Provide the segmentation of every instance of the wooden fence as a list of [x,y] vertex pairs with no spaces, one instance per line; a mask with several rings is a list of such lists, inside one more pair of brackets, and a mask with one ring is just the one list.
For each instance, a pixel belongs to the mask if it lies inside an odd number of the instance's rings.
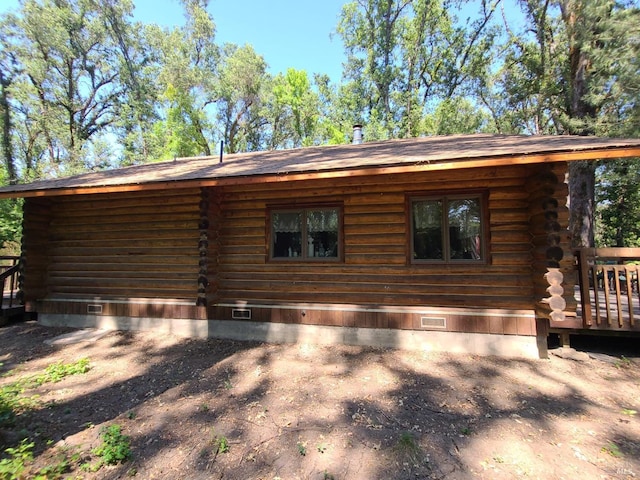
[[2,283],[2,296],[0,300],[0,309],[11,309],[18,306],[17,294],[18,290],[18,281],[17,279],[19,266],[18,262],[20,257],[14,256],[0,256],[0,280]]
[[640,297],[638,280],[640,267],[640,248],[582,248],[575,251],[579,277],[579,298],[583,323],[584,328],[591,327],[623,331],[634,331],[640,328]]

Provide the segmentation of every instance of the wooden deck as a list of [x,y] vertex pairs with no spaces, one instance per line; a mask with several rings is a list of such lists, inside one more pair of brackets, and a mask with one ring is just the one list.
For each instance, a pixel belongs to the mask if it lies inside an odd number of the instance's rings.
[[629,333],[640,333],[640,287],[639,283],[640,263],[640,248],[596,248],[580,249],[575,252],[578,272],[578,284],[575,290],[577,305],[576,317],[565,322],[552,322],[551,329],[556,331],[565,329],[570,330],[586,330],[602,332]]
[[577,318],[581,320],[584,328],[627,331],[640,331],[640,299],[636,290],[630,295],[621,292],[620,296],[616,295],[615,289],[606,291],[603,289],[598,290],[596,300],[596,292],[591,288],[589,292],[590,295],[589,302],[591,306],[591,324],[587,323],[583,309],[583,304],[581,296],[580,287],[576,285],[575,292],[575,296],[578,303],[577,312]]
[[15,256],[0,256],[0,282],[2,285],[2,295],[0,298],[0,325],[6,324],[10,318],[23,314],[26,309],[18,297],[18,280],[19,258]]

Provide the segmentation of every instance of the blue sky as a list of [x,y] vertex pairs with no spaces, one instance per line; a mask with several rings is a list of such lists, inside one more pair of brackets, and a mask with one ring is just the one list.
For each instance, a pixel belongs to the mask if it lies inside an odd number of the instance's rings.
[[[252,44],[256,52],[264,57],[272,74],[285,71],[290,67],[301,70],[306,70],[310,75],[314,73],[326,73],[337,83],[340,79],[344,54],[344,49],[340,38],[336,35],[330,36],[335,30],[344,0],[210,0],[208,9],[216,24],[217,29],[216,42],[220,44],[227,42],[241,45]],[[134,0],[135,6],[134,18],[145,23],[155,23],[168,27],[182,25],[185,20],[178,0]],[[0,12],[11,10],[16,11],[19,5],[18,0],[0,0]]]

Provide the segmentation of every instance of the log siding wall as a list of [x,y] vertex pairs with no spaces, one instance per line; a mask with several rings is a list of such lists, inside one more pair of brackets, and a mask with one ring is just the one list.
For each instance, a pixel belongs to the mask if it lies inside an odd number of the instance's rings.
[[[450,307],[476,309],[508,309],[532,312],[534,303],[529,205],[529,194],[524,187],[531,167],[513,166],[504,168],[489,168],[456,171],[352,178],[231,187],[220,189],[220,204],[212,215],[219,215],[220,221],[215,294],[210,297],[212,317],[229,319],[232,305],[275,305],[273,309],[261,307],[255,310],[254,317],[260,321],[277,321],[352,326],[376,326],[394,328],[416,328],[416,315],[372,313],[371,307],[400,306],[409,307]],[[470,262],[413,265],[408,261],[409,229],[406,207],[407,194],[450,191],[456,193],[487,191],[487,227],[490,243],[486,264]],[[270,262],[265,238],[267,210],[271,205],[306,205],[315,203],[322,204],[340,202],[343,206],[344,261],[340,263],[292,262]],[[518,326],[515,318],[495,314],[502,324],[490,326],[490,320],[480,320],[481,327],[474,316],[454,313],[447,330],[535,334],[535,322],[530,315]],[[321,307],[305,311],[304,303],[318,305],[351,306],[362,307],[367,313],[320,314]]]
[[84,298],[127,299],[161,298],[168,299],[187,299],[195,306],[198,290],[201,225],[199,206],[202,200],[199,189],[149,193],[121,193],[78,196],[64,196],[47,199],[26,199],[24,226],[24,251],[26,262],[25,281],[27,300]]
[[[39,300],[38,311],[57,314],[138,317],[233,320],[233,309],[247,307],[252,321],[374,328],[419,329],[532,336],[540,333],[533,313],[539,291],[532,281],[537,260],[537,209],[531,207],[533,181],[527,180],[540,172],[539,167],[516,165],[508,167],[364,177],[242,185],[212,188],[27,199],[25,207],[25,289],[31,301]],[[483,192],[486,198],[487,262],[410,263],[410,227],[407,198],[436,193]],[[270,261],[268,253],[268,207],[341,204],[343,219],[343,258],[341,262]],[[100,305],[97,312],[88,312],[90,302]],[[550,169],[560,179],[563,169]]]

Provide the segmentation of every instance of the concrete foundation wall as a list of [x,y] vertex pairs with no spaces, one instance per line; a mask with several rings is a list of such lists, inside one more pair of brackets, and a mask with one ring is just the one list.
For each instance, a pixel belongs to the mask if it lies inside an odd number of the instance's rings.
[[340,344],[385,347],[412,350],[490,355],[525,358],[540,358],[546,356],[546,345],[539,345],[536,336],[505,335],[449,332],[379,329],[375,328],[340,327],[242,321],[147,318],[109,316],[53,314],[39,314],[38,322],[46,326],[64,326],[80,328],[92,328],[116,330],[152,330],[186,337],[265,341],[275,343]]

